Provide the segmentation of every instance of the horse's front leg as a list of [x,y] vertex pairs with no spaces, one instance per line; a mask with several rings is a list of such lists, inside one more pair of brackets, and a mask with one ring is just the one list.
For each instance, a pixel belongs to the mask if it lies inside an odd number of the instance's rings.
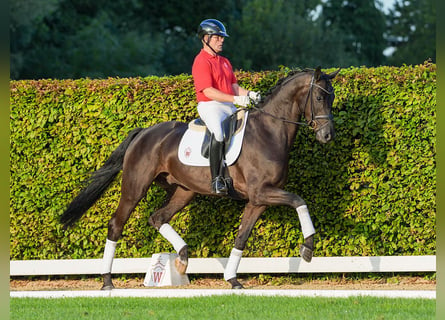
[[246,206],[243,215],[239,229],[238,234],[235,240],[235,245],[231,252],[231,253],[224,271],[224,279],[232,285],[232,289],[242,289],[243,287],[241,283],[237,279],[237,271],[246,243],[257,220],[267,207],[265,206],[255,206],[249,202]]
[[314,242],[313,235],[316,233],[305,201],[298,195],[288,192],[278,188],[270,187],[263,189],[261,201],[268,205],[287,205],[296,209],[299,219],[304,239],[304,242],[300,249],[300,255],[306,262],[310,262],[313,256],[314,246]]
[[304,242],[300,248],[300,256],[307,262],[311,262],[313,255],[314,247],[314,243],[313,236],[315,233],[315,229],[311,220],[308,209],[306,205],[301,205],[296,208],[298,214],[303,235],[304,238]]

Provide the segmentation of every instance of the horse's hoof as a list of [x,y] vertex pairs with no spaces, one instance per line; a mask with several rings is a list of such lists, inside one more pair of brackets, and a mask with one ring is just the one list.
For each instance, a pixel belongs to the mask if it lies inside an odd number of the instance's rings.
[[112,282],[111,277],[111,273],[106,273],[108,274],[103,274],[103,285],[101,289],[102,290],[111,290],[115,288]]
[[109,291],[115,288],[113,284],[109,285],[102,285],[104,286],[100,289],[104,291]]
[[232,289],[244,289],[243,285],[239,282],[238,281],[236,278],[231,278],[233,279],[229,279],[228,282],[232,285]]
[[178,273],[182,275],[186,273],[187,268],[188,264],[187,262],[183,261],[178,257],[175,260],[175,267],[178,272]]
[[304,244],[302,244],[302,245],[300,248],[300,256],[307,262],[311,262],[313,255],[313,248],[310,247]]

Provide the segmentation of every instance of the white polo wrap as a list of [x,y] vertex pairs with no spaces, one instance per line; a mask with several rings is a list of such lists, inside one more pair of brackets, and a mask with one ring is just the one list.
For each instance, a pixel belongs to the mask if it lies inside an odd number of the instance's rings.
[[239,250],[235,248],[233,248],[224,271],[224,279],[227,281],[231,279],[236,277],[237,270],[242,256],[242,250]]
[[187,244],[185,242],[173,228],[168,223],[164,223],[160,228],[159,231],[163,237],[171,243],[177,253]]
[[302,205],[295,210],[297,210],[302,230],[303,235],[305,239],[310,236],[316,233],[310,217],[308,209],[306,205]]
[[116,248],[117,242],[107,239],[106,242],[103,258],[103,261],[102,274],[111,273],[112,265]]

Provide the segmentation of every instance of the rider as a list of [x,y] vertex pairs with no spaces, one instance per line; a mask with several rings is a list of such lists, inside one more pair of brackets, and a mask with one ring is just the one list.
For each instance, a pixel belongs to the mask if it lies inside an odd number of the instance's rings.
[[235,77],[232,66],[229,60],[219,54],[223,49],[223,45],[225,37],[229,37],[223,24],[219,21],[215,19],[206,19],[201,22],[198,28],[198,36],[202,43],[203,47],[199,53],[195,58],[192,68],[192,72],[198,103],[198,111],[199,115],[206,125],[212,135],[212,139],[210,147],[209,158],[212,181],[212,191],[219,195],[225,195],[228,191],[224,178],[224,151],[223,132],[221,124],[223,120],[233,114],[237,109],[234,104],[245,107],[252,101],[256,103],[261,99],[259,92],[249,91],[239,86]]

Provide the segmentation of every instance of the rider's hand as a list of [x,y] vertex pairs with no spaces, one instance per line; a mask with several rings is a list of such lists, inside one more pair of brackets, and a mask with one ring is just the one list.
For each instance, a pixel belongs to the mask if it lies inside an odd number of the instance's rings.
[[249,91],[248,93],[248,97],[252,100],[252,102],[256,104],[260,102],[261,101],[261,97],[260,92]]
[[247,107],[250,103],[250,98],[247,96],[234,96],[234,104],[244,107]]

